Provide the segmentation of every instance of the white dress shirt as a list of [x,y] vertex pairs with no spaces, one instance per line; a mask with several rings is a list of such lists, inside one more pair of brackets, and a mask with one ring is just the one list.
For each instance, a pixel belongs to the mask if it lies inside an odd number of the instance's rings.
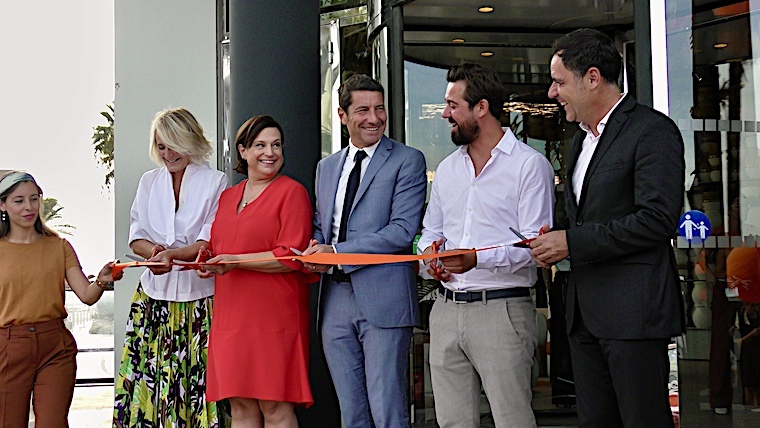
[[[167,249],[184,247],[192,244],[199,240],[209,241],[211,228],[218,208],[219,195],[227,188],[228,180],[224,173],[210,168],[207,164],[198,165],[191,163],[186,167],[181,184],[178,208],[175,213],[175,200],[173,191],[171,174],[165,166],[146,172],[140,179],[136,195],[131,208],[131,221],[129,235],[129,243],[141,239],[162,245]],[[146,268],[140,279],[144,292],[153,299],[172,301],[191,301],[214,295],[214,283],[213,278],[202,279],[192,270],[181,271],[175,266],[172,271],[162,275],[155,275]]]
[[361,167],[360,182],[363,178],[380,140],[374,144],[362,149],[357,147],[349,140],[348,151],[339,180],[336,194],[334,211],[332,221],[332,238],[331,245],[337,243],[343,208],[348,178],[355,164],[355,155],[359,150],[363,150],[367,155],[362,161]]
[[[554,194],[554,171],[546,158],[528,145],[518,141],[508,128],[504,128],[505,134],[491,152],[491,156],[477,178],[467,145],[457,149],[439,164],[433,182],[430,198],[423,222],[423,231],[417,247],[421,253],[437,239],[446,238],[444,249],[477,248],[514,243],[520,240],[509,230],[510,225],[527,237],[536,236],[543,224],[552,224]],[[452,274],[450,281],[443,285],[450,290],[474,291],[533,286],[536,279],[536,268],[529,249],[506,246],[477,252],[477,266],[464,274]]]
[[581,193],[586,173],[591,160],[611,114],[624,98],[625,92],[615,104],[600,121],[596,128],[597,134],[595,137],[588,125],[582,122],[578,126],[587,133],[582,143],[582,150],[578,158],[573,174],[573,191],[576,199],[576,203],[580,202]]

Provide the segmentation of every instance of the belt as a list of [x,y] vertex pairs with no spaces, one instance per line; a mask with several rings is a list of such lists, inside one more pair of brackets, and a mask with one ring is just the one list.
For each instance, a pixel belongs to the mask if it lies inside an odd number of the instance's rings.
[[350,275],[341,270],[336,267],[333,267],[333,273],[329,275],[331,280],[337,283],[351,283],[351,279]]
[[483,302],[484,305],[487,300],[518,297],[526,297],[530,296],[530,287],[519,287],[503,289],[475,291],[453,291],[441,286],[438,289],[439,295],[443,296],[445,300],[451,300],[455,303]]

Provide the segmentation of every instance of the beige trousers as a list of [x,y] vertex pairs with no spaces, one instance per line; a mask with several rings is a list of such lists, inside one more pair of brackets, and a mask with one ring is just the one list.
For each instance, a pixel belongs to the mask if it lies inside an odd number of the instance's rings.
[[430,366],[437,421],[441,428],[471,428],[480,426],[480,400],[481,384],[488,399],[496,428],[516,427],[523,428],[537,426],[531,406],[531,370],[534,352],[538,343],[535,306],[530,297],[522,297],[495,299],[486,302],[456,303],[439,296],[434,304],[430,317]]

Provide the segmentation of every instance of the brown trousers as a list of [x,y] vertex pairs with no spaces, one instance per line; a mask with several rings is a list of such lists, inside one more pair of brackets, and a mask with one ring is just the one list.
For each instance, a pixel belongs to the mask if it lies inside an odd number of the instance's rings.
[[72,335],[63,323],[63,318],[48,321],[0,328],[0,428],[28,428],[30,398],[33,396],[33,404],[36,426],[42,428],[68,428],[67,419],[75,382],[77,345]]

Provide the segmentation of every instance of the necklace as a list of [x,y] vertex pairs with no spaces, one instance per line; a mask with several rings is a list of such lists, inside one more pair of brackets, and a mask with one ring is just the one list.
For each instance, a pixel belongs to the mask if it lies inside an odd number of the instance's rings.
[[245,196],[246,190],[250,190],[251,194],[247,200],[245,199],[242,200],[241,209],[245,208],[247,205],[257,199],[270,183],[269,181],[263,185],[258,185],[260,186],[254,189],[253,186],[249,189],[247,185],[243,192],[243,196]]

